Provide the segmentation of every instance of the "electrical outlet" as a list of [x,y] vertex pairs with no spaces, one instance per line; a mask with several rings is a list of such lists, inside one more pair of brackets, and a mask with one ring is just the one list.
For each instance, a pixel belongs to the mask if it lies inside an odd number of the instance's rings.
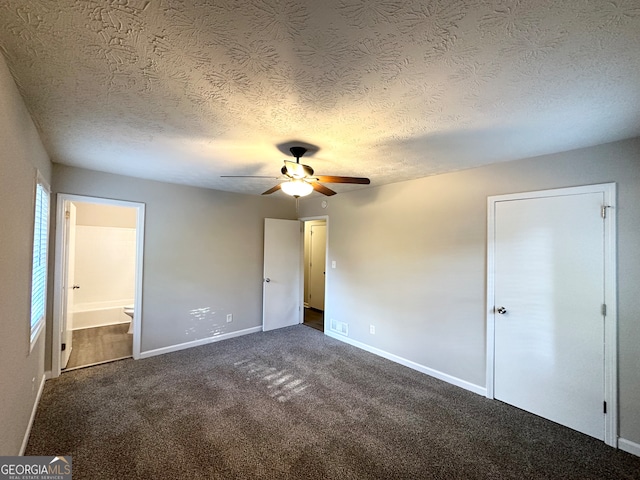
[[370,325],[370,334],[375,334],[375,327],[374,325]]
[[233,321],[233,314],[227,314],[226,318],[226,322],[229,323]]

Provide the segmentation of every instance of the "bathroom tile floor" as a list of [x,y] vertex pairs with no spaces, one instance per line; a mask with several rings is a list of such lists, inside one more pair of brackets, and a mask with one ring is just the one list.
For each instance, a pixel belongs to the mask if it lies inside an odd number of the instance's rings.
[[69,370],[82,367],[115,360],[132,356],[132,335],[127,333],[130,324],[126,323],[122,324],[76,330],[73,331],[72,346],[72,350],[69,361],[65,370]]

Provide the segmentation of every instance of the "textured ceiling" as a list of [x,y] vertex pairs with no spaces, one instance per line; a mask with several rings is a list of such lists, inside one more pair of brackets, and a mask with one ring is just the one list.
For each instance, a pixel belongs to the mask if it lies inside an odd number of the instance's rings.
[[[369,176],[378,185],[491,163],[588,146],[640,135],[640,0],[506,0],[500,1],[456,0],[228,0],[224,1],[132,0],[0,0],[0,48],[41,133],[46,147],[54,162],[121,174],[232,191],[257,194],[274,184],[274,180],[228,179],[219,175],[278,175],[284,156],[276,146],[297,139],[319,146],[319,152],[304,160],[320,174]],[[337,185],[336,191],[360,187]]]

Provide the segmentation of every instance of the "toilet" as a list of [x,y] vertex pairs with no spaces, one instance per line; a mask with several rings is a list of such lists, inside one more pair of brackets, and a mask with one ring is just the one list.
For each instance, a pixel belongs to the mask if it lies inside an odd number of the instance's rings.
[[127,332],[129,334],[133,334],[133,323],[134,309],[134,305],[130,305],[123,307],[123,309],[124,313],[130,317],[131,317],[131,320],[129,328]]

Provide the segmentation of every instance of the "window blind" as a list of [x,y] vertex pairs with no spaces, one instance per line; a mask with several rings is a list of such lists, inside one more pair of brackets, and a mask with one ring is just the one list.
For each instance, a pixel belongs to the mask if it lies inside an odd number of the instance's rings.
[[30,318],[31,329],[30,342],[33,345],[44,326],[46,311],[47,262],[47,258],[49,222],[49,191],[47,186],[41,180],[37,180],[36,188],[34,232],[32,279],[31,302],[31,320]]

